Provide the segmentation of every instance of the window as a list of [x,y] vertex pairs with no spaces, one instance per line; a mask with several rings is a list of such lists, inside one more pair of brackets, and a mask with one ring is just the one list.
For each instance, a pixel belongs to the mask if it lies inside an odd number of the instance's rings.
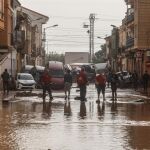
[[0,0],[0,19],[3,19],[4,17],[4,0]]

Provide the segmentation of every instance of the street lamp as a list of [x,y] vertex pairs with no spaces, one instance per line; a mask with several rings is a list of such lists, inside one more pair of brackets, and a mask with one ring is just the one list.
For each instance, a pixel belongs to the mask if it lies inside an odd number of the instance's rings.
[[[44,46],[44,50],[45,50],[46,44],[46,30],[50,28],[57,27],[59,25],[57,24],[50,26],[44,28],[43,33],[43,40],[44,44],[43,42]],[[45,58],[45,63],[46,61],[46,56]],[[48,49],[47,52],[48,54]]]
[[111,24],[110,26],[114,27],[112,28],[117,28],[117,26]]
[[96,37],[100,39],[104,39],[106,38],[98,37],[100,36]]
[[[57,24],[50,26],[44,28],[43,35],[43,41],[46,42],[46,30],[50,28],[57,27],[59,25]],[[45,48],[45,45],[44,46]]]

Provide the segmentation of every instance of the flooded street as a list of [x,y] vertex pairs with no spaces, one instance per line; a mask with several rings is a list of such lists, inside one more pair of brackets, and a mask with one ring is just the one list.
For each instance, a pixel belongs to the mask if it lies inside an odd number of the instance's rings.
[[117,103],[111,102],[111,93],[109,88],[106,89],[106,102],[101,101],[99,105],[96,102],[97,97],[94,85],[89,85],[87,93],[87,102],[84,103],[74,99],[80,93],[76,92],[76,88],[73,87],[70,101],[64,101],[64,92],[58,93],[53,93],[54,99],[52,103],[47,102],[43,105],[41,98],[36,96],[30,97],[16,97],[16,99],[8,103],[2,103],[0,106],[0,149],[3,150],[74,150],[98,150],[113,149],[117,150],[128,149],[150,149],[150,104],[142,101],[144,97],[130,90],[124,89],[118,89],[118,99]]

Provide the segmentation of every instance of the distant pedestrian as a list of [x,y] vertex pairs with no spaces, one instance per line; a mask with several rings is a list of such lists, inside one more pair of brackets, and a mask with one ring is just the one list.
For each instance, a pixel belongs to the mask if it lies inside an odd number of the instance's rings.
[[116,74],[114,73],[113,72],[111,79],[111,86],[112,94],[112,98],[113,102],[115,100],[117,100],[117,90],[118,78]]
[[64,84],[65,88],[64,86],[65,95],[65,99],[68,98],[69,100],[70,96],[70,92],[72,84],[72,79],[73,81],[72,76],[70,72],[70,70],[67,70],[65,75],[64,76]]
[[104,102],[105,98],[105,93],[106,81],[106,77],[101,73],[100,73],[96,76],[95,81],[95,83],[97,91],[98,100],[96,101],[100,101],[100,94],[102,91],[103,99]]
[[35,81],[37,81],[37,74],[38,74],[36,66],[35,65],[31,68],[30,72],[32,75]]
[[51,84],[52,84],[51,80],[51,76],[48,71],[49,70],[45,69],[41,77],[41,82],[43,90],[43,102],[45,99],[46,95],[46,91],[47,91],[49,95],[50,101],[53,100],[51,88]]
[[142,77],[143,84],[144,92],[147,93],[148,93],[148,85],[150,77],[147,71],[146,70]]
[[112,73],[110,71],[107,75],[107,85],[108,89],[111,81],[111,79]]
[[5,69],[1,76],[3,81],[3,89],[4,95],[7,90],[7,94],[9,94],[9,84],[10,76],[7,70],[8,69]]
[[131,78],[133,85],[134,90],[136,91],[138,88],[138,75],[136,71],[134,71],[132,75],[132,78]]
[[88,80],[87,81],[87,76],[83,67],[80,72],[77,76],[77,82],[78,86],[80,89],[80,97],[81,101],[86,101],[86,91]]

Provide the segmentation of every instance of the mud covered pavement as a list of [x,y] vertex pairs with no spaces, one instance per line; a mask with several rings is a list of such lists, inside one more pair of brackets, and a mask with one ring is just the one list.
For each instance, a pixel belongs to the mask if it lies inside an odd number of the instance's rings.
[[48,96],[44,105],[41,96],[41,90],[33,91],[32,96],[28,93],[18,94],[8,102],[1,103],[0,108],[0,149],[3,150],[74,150],[83,150],[126,149],[150,149],[150,107],[149,98],[142,96],[138,93],[128,89],[118,89],[118,100],[116,103],[111,101],[111,91],[108,87],[106,90],[106,100],[104,103],[101,98],[100,104],[96,104],[97,97],[96,90],[94,85],[89,85],[87,92],[87,102],[81,102],[74,98],[80,95],[76,88],[72,88],[70,100],[64,100],[64,92],[57,92],[53,93],[54,99],[50,104],[48,98]]

